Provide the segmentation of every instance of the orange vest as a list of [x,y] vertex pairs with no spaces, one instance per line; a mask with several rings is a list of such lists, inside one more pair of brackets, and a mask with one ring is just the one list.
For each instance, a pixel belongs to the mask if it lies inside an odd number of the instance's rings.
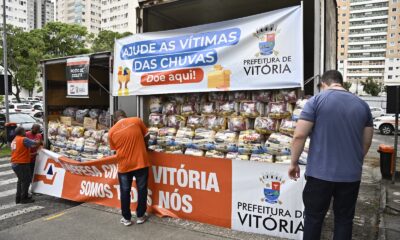
[[30,163],[30,151],[23,143],[25,137],[20,136],[16,136],[11,144],[12,155],[11,156],[11,161],[12,163],[21,164]]

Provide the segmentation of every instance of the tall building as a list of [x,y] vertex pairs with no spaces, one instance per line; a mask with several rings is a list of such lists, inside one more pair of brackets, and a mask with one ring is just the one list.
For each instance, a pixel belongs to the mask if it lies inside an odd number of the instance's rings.
[[338,4],[338,68],[343,74],[346,80],[351,82],[357,86],[369,77],[380,82],[394,80],[400,81],[400,0],[337,0]]
[[102,0],[102,4],[101,29],[104,30],[108,30],[121,33],[126,32],[136,33],[136,11],[135,9],[138,5],[137,1],[129,0]]
[[54,17],[54,4],[52,1],[48,0],[29,0],[27,4],[28,4],[28,20],[29,30],[41,28],[47,23],[55,20]]
[[56,13],[56,20],[61,22],[81,25],[87,28],[88,32],[97,34],[100,30],[101,26],[101,0],[57,0],[56,4],[57,8]]
[[[6,23],[14,26],[17,27],[21,28],[26,31],[29,30],[28,17],[28,2],[31,0],[19,0],[17,1],[6,1]],[[1,1],[0,6],[1,11],[0,18],[0,22],[2,25],[3,21],[3,1]]]

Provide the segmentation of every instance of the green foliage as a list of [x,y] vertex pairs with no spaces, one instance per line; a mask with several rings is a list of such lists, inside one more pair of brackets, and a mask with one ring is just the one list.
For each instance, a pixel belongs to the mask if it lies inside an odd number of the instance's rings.
[[361,84],[363,86],[363,90],[368,94],[369,94],[373,96],[378,96],[382,89],[383,85],[383,84],[378,82],[374,80],[370,77],[369,77],[365,80],[367,81],[362,81]]
[[351,88],[352,84],[351,82],[350,82],[345,82],[344,81],[343,86],[348,92],[350,88]]
[[85,54],[91,52],[85,47],[85,43],[87,36],[88,38],[88,33],[85,27],[75,24],[68,24],[57,22],[51,22],[46,24],[44,28],[35,31],[40,31],[45,45],[44,58],[50,58],[68,56],[80,54]]
[[113,51],[115,39],[117,39],[132,35],[132,33],[128,32],[122,33],[114,32],[107,30],[102,30],[104,31],[100,31],[98,35],[96,36],[91,35],[91,40],[92,46],[91,48],[93,52],[109,51]]

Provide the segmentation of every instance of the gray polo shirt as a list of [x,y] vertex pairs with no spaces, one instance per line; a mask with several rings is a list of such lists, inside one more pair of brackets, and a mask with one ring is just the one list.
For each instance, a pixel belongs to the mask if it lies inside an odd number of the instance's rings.
[[301,114],[300,119],[313,122],[314,124],[310,138],[310,146],[305,175],[328,181],[339,182],[351,182],[360,181],[361,177],[363,161],[363,135],[364,127],[373,127],[372,117],[369,106],[362,100],[353,94],[343,90],[335,90],[331,89],[322,92],[309,99]]

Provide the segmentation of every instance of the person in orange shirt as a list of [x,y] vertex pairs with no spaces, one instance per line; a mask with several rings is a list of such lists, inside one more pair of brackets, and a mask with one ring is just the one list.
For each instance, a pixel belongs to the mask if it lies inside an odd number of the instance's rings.
[[114,113],[115,124],[109,131],[109,142],[111,149],[116,150],[116,153],[118,161],[118,177],[120,185],[120,193],[121,209],[123,218],[120,220],[121,224],[128,226],[132,224],[131,218],[132,217],[130,208],[131,190],[133,178],[135,176],[138,193],[138,203],[136,213],[137,217],[136,224],[143,224],[146,220],[147,196],[148,192],[147,188],[148,174],[150,163],[147,154],[146,147],[148,132],[147,128],[140,118],[133,117],[127,118],[126,114],[123,110],[119,110]]
[[17,127],[15,131],[15,135],[16,135],[11,144],[11,148],[12,152],[11,157],[11,166],[18,178],[17,185],[16,200],[16,204],[20,203],[24,204],[29,203],[33,203],[34,201],[28,194],[28,190],[32,179],[30,167],[31,158],[30,153],[30,148],[37,147],[41,145],[41,141],[33,141],[25,137],[25,129],[21,127]]

